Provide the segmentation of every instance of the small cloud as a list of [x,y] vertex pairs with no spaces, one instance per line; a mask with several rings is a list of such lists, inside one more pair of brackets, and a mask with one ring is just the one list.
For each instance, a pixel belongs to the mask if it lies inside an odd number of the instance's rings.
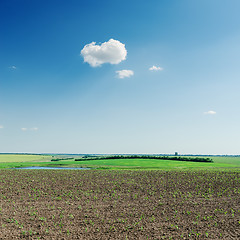
[[130,77],[134,75],[134,72],[131,70],[119,70],[121,71],[116,71],[117,75],[118,78],[122,79],[126,77]]
[[164,69],[162,67],[158,67],[154,65],[148,69],[151,71],[161,71]]
[[3,129],[4,128],[1,124],[0,127],[0,129]]
[[10,66],[9,69],[14,70],[18,69],[17,68],[17,67],[13,65],[14,66]]
[[211,110],[203,113],[206,115],[215,115],[216,113],[217,112]]
[[37,131],[39,129],[36,127],[32,127],[34,128],[21,128],[22,131],[29,131],[27,130],[33,131]]
[[117,40],[111,39],[107,42],[105,42],[100,45],[96,45],[96,42],[93,42],[84,46],[85,47],[81,50],[81,54],[83,57],[85,62],[89,63],[92,67],[95,67],[100,66],[105,63],[116,64],[117,64],[126,59],[127,51],[124,44]]

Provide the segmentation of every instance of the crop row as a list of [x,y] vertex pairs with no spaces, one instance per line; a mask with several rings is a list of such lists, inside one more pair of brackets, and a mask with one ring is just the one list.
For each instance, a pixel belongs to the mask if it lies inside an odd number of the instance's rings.
[[199,172],[129,171],[114,171],[94,170],[86,171],[70,170],[66,171],[58,170],[0,170],[0,238],[26,238],[30,237],[34,239],[49,238],[73,239],[77,238],[84,239],[194,239],[198,238],[223,239],[238,238],[240,233],[240,209],[239,205],[240,193],[240,172]]

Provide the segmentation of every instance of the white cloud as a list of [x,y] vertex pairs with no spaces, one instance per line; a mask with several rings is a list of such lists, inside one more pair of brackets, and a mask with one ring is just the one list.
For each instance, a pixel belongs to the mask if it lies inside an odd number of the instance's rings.
[[111,39],[107,42],[105,42],[100,45],[96,45],[96,42],[93,42],[84,46],[85,47],[81,50],[81,54],[83,57],[85,62],[89,63],[92,67],[95,67],[100,66],[105,63],[116,64],[117,64],[126,59],[127,53],[127,51],[124,44],[117,40]]
[[131,70],[119,70],[121,71],[116,71],[117,75],[118,78],[122,79],[126,77],[130,77],[134,75],[134,72]]
[[210,111],[204,112],[204,114],[211,115],[215,115],[216,113],[216,112],[212,110],[208,110]]
[[34,127],[29,129],[27,128],[21,128],[22,131],[27,131],[28,130],[33,131],[37,131],[39,129],[36,127]]
[[13,65],[14,66],[10,66],[9,69],[14,70],[18,69],[17,68],[17,67]]
[[0,129],[3,129],[4,128],[1,124],[0,127]]
[[161,71],[164,69],[162,67],[158,67],[154,65],[148,69],[151,71]]

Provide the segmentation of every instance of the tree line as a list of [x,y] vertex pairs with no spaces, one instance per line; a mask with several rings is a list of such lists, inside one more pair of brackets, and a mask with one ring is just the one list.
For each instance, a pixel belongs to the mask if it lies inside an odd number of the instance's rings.
[[174,156],[161,156],[143,155],[131,155],[127,156],[121,155],[114,155],[110,156],[92,157],[87,158],[83,158],[75,159],[75,161],[83,161],[98,160],[102,160],[121,159],[148,159],[167,160],[182,161],[197,162],[209,162],[209,163],[213,162],[213,160],[209,158],[198,157]]

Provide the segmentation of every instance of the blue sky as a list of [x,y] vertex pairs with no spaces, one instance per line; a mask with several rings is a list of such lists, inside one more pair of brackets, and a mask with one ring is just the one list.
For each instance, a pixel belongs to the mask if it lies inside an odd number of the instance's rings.
[[[193,1],[189,0],[123,1],[37,0],[9,0],[0,2],[0,135],[0,152],[71,153],[173,153],[177,151],[183,154],[239,154],[240,126],[239,95],[240,83],[240,1],[210,0]],[[99,66],[95,66],[84,57],[99,61]]]

